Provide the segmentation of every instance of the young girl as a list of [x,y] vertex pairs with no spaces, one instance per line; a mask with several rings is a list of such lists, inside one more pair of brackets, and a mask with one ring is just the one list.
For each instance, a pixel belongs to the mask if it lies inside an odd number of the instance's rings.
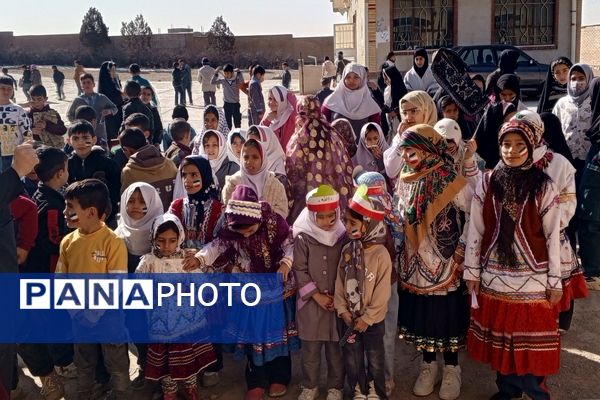
[[573,64],[567,57],[560,57],[552,62],[548,71],[547,76],[539,101],[537,111],[540,114],[544,112],[551,112],[559,99],[567,95],[567,86],[569,75],[568,73]]
[[199,136],[199,141],[202,145],[202,147],[198,148],[198,153],[192,155],[197,154],[206,158],[210,161],[214,181],[219,190],[220,191],[224,186],[226,177],[234,174],[239,171],[240,166],[236,163],[228,159],[226,141],[222,134],[214,130],[208,130]]
[[327,360],[327,385],[328,391],[327,400],[343,400],[344,373],[342,354],[339,344],[341,323],[334,310],[333,299],[338,265],[345,236],[345,228],[340,218],[339,195],[330,185],[322,185],[307,194],[306,207],[295,222],[293,227],[294,245],[294,258],[293,269],[299,289],[297,308],[297,320],[299,336],[302,341],[302,366],[303,376],[302,391],[298,400],[314,400],[318,398],[318,388],[320,373],[321,350],[324,346]]
[[268,127],[258,125],[254,125],[249,127],[247,134],[248,139],[252,138],[258,141],[262,146],[267,164],[267,170],[274,173],[286,188],[288,184],[285,166],[286,153],[277,139],[273,131]]
[[156,189],[147,183],[137,182],[128,187],[121,196],[120,205],[120,219],[115,232],[120,238],[124,239],[128,252],[128,272],[133,273],[137,267],[141,256],[148,253],[151,248],[151,244],[150,240],[152,224],[155,218],[164,213],[162,203]]
[[476,161],[476,142],[472,139],[466,142],[463,141],[460,128],[457,122],[451,119],[443,118],[435,124],[434,129],[447,141],[447,152],[453,157],[455,170],[467,179],[473,191],[478,182],[481,174]]
[[560,218],[559,193],[554,183],[541,169],[533,167],[534,148],[540,144],[541,135],[523,122],[511,121],[502,127],[498,135],[502,159],[493,171],[486,172],[473,197],[466,254],[464,276],[472,298],[471,319],[468,340],[468,350],[473,359],[490,364],[497,373],[496,381],[499,391],[493,398],[498,399],[518,398],[525,394],[534,399],[550,399],[545,380],[547,375],[557,373],[559,369],[560,349],[556,305],[562,296],[560,257]]
[[271,112],[262,119],[260,125],[267,126],[271,128],[280,142],[282,148],[286,149],[288,143],[295,130],[296,112],[296,105],[297,103],[296,96],[290,91],[281,85],[277,85],[269,90],[268,99],[268,106]]
[[418,90],[407,93],[400,101],[400,106],[399,110],[401,117],[401,121],[398,127],[397,132],[392,141],[392,145],[384,153],[384,164],[387,175],[390,179],[395,180],[400,172],[403,164],[398,147],[401,134],[410,127],[417,124],[426,124],[433,126],[438,120],[436,105],[430,95],[423,91]]
[[214,182],[210,164],[206,158],[199,156],[188,156],[183,161],[180,167],[181,180],[187,196],[175,200],[171,203],[169,211],[177,217],[184,227],[185,237],[185,248],[199,249],[213,239],[213,230],[221,214],[222,206],[218,199],[218,192]]
[[[368,75],[364,66],[354,63],[350,63],[345,66],[342,77],[342,81],[336,87],[333,93],[325,99],[322,109],[322,113],[329,122],[339,118],[345,118],[349,120],[352,125],[355,134],[358,134],[365,123],[370,122],[380,123],[381,109],[374,99],[368,86]],[[359,137],[355,137],[353,141],[358,142]]]
[[399,202],[398,206],[404,221],[405,240],[400,254],[400,306],[399,317],[400,337],[413,344],[423,355],[420,373],[413,387],[414,395],[425,396],[431,394],[439,381],[436,357],[437,352],[443,353],[444,361],[443,378],[439,393],[440,398],[446,400],[459,398],[461,382],[461,369],[458,363],[458,352],[464,345],[468,324],[468,314],[467,299],[460,287],[460,277],[466,232],[463,225],[470,208],[470,197],[472,193],[465,179],[454,169],[454,160],[447,151],[447,143],[430,125],[415,125],[402,134],[399,145],[405,165],[402,170],[397,187]]
[[290,351],[298,348],[299,342],[295,321],[295,283],[290,274],[293,257],[293,243],[289,226],[281,216],[273,211],[267,202],[259,202],[256,194],[249,186],[239,185],[234,191],[225,211],[225,227],[219,233],[218,237],[202,249],[193,257],[187,259],[184,268],[206,270],[206,267],[226,263],[226,270],[247,273],[282,273],[285,285],[283,305],[283,320],[286,325],[281,327],[283,334],[282,340],[274,343],[240,343],[236,345],[235,355],[239,357],[247,356],[246,381],[248,389],[244,400],[261,400],[268,387],[270,397],[282,397],[287,391],[287,386],[291,379],[291,362]]
[[413,67],[404,75],[404,83],[408,91],[422,90],[426,92],[431,96],[433,96],[439,87],[429,66],[428,55],[426,49],[420,48],[415,51],[413,58]]
[[486,110],[476,130],[474,137],[477,143],[478,154],[485,160],[485,169],[492,169],[496,166],[500,158],[500,154],[497,140],[496,140],[498,132],[503,123],[507,121],[518,111],[526,109],[525,105],[520,100],[520,87],[519,78],[515,75],[507,74],[501,76],[497,81],[496,85],[499,99],[497,102],[491,104]]
[[[543,170],[554,182],[559,192],[560,226],[560,248],[563,295],[558,305],[559,317],[559,329],[563,332],[570,328],[574,307],[574,299],[587,297],[588,291],[583,275],[583,271],[579,263],[575,250],[576,246],[572,243],[568,234],[569,224],[576,211],[577,203],[575,180],[575,169],[567,159],[558,153],[551,150],[545,143],[541,141],[534,150],[533,157],[534,166]],[[530,125],[537,135],[545,136],[546,127],[540,116],[536,113],[528,110],[517,112],[513,119]],[[558,134],[562,133],[559,126]],[[548,130],[553,126],[548,125]]]
[[204,127],[203,132],[207,130],[216,130],[224,135],[228,135],[229,130],[223,110],[218,108],[214,105],[209,105],[205,107],[203,121]]
[[303,129],[293,136],[288,146],[288,156],[285,161],[286,169],[290,183],[288,199],[290,203],[290,212],[288,216],[288,222],[293,222],[304,208],[306,194],[322,184],[329,184],[339,192],[341,208],[345,210],[352,188],[352,163],[345,148],[343,140],[331,126],[322,118],[316,97],[308,96],[301,98],[299,112],[306,120]]
[[[182,382],[184,387],[184,393],[186,400],[200,400],[197,391],[197,374],[215,362],[215,354],[211,344],[154,343],[148,345],[148,350],[146,368],[146,378],[151,380],[160,381],[165,400],[177,400],[178,382]],[[142,257],[136,273],[181,273],[185,272],[181,267],[183,259],[183,252],[181,248],[184,241],[184,229],[176,216],[167,213],[156,218],[153,225],[152,236],[152,251]],[[165,321],[160,321],[172,313],[163,311],[148,314],[149,336],[152,340],[155,325],[164,327]]]
[[573,157],[573,164],[577,171],[577,181],[585,166],[585,161],[591,147],[591,143],[585,134],[591,126],[592,120],[591,96],[590,84],[594,76],[592,70],[587,64],[575,64],[569,71],[569,82],[567,88],[567,95],[558,100],[552,112],[561,120],[562,129]]
[[229,132],[227,139],[227,156],[229,160],[241,165],[241,153],[242,147],[246,140],[246,131],[239,128],[236,128]]
[[360,136],[357,153],[352,159],[354,166],[362,166],[364,170],[368,171],[379,172],[385,175],[385,168],[383,162],[383,152],[388,149],[389,145],[387,143],[381,127],[375,123],[368,123],[363,126]]
[[267,159],[264,154],[261,144],[256,139],[250,139],[243,144],[242,153],[242,157],[241,169],[232,176],[227,177],[222,193],[223,204],[227,205],[235,188],[241,184],[251,187],[257,195],[260,201],[264,201],[270,204],[271,208],[286,219],[289,211],[286,190],[282,183],[278,180],[275,174],[267,169]]
[[[345,226],[350,242],[343,247],[335,285],[334,302],[335,309],[346,325],[346,332],[351,332],[343,346],[344,362],[349,386],[354,392],[354,400],[367,400],[367,394],[371,398],[387,399],[385,387],[384,360],[384,321],[391,292],[391,278],[392,262],[388,251],[383,244],[386,239],[387,231],[384,221],[384,208],[383,204],[367,195],[368,189],[365,185],[360,185],[350,202],[345,217]],[[369,365],[365,367],[365,357]]]

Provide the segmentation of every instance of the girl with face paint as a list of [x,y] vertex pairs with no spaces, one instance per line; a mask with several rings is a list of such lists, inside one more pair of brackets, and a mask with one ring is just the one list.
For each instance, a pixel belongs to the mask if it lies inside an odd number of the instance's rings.
[[187,195],[172,202],[170,206],[169,211],[178,217],[184,227],[185,233],[185,248],[199,249],[213,239],[215,226],[221,215],[222,206],[218,198],[218,194],[209,162],[206,158],[199,156],[188,156],[183,161],[180,167],[177,179],[181,179],[182,183]]
[[463,276],[471,296],[471,321],[468,336],[468,350],[473,359],[490,365],[497,373],[498,393],[493,398],[511,398],[518,392],[533,398],[550,398],[545,381],[546,376],[560,372],[560,343],[557,319],[557,306],[563,295],[561,272],[560,227],[561,214],[558,188],[552,179],[534,162],[536,150],[540,146],[543,130],[535,129],[528,123],[514,119],[502,127],[498,136],[502,158],[494,170],[485,173],[475,192],[472,203]]
[[573,157],[573,163],[577,171],[577,181],[579,182],[580,176],[585,166],[585,161],[591,146],[591,142],[585,135],[592,123],[592,113],[590,84],[594,76],[590,67],[586,64],[576,64],[571,67],[567,84],[567,95],[558,100],[552,112],[560,119],[563,131],[569,148]]
[[[178,396],[178,386],[181,385],[186,399],[191,400],[199,399],[197,391],[197,375],[216,361],[216,355],[212,343],[152,343],[147,345],[147,359],[145,363],[145,378],[154,381],[160,381],[165,400],[176,400]],[[184,240],[184,230],[178,218],[171,214],[167,213],[155,219],[151,231],[152,251],[142,257],[136,272],[140,274],[183,273],[182,264],[184,253],[182,247]],[[168,309],[154,312],[149,309],[147,327],[149,339],[164,338],[166,326],[169,333],[175,336],[183,332],[193,337],[190,331],[191,325],[189,321],[202,321],[202,307],[188,308],[177,307],[173,304],[167,305]]]
[[330,185],[322,185],[307,194],[306,201],[307,205],[293,225],[294,247],[294,255],[293,270],[298,283],[299,291],[297,303],[298,309],[296,314],[299,336],[302,341],[303,376],[302,391],[304,398],[314,398],[318,397],[319,370],[311,367],[320,363],[321,348],[325,347],[328,369],[328,393],[338,393],[341,399],[344,383],[343,362],[342,353],[339,345],[340,335],[336,328],[341,321],[335,311],[333,302],[338,265],[345,236],[345,229],[341,220],[339,204],[339,195]]
[[443,399],[456,399],[460,395],[461,369],[458,363],[458,351],[464,347],[469,318],[464,289],[461,285],[460,272],[463,268],[466,234],[464,223],[470,210],[472,191],[466,180],[455,168],[455,160],[448,151],[448,143],[430,126],[422,124],[410,128],[402,134],[399,145],[405,162],[397,187],[398,206],[403,220],[405,238],[399,261],[400,283],[400,304],[398,325],[400,329],[400,336],[423,353],[423,360],[418,377],[413,387],[413,393],[418,396],[426,396],[433,392],[439,369],[436,359],[437,352],[443,353],[444,363],[442,384],[438,395]]
[[290,351],[297,349],[300,345],[295,322],[296,296],[296,281],[291,271],[293,255],[293,242],[290,227],[281,216],[273,211],[268,203],[259,201],[258,197],[251,187],[238,185],[234,191],[225,209],[224,228],[220,230],[217,238],[204,247],[192,257],[188,257],[184,264],[184,269],[189,270],[199,269],[205,271],[223,266],[226,272],[257,273],[280,273],[285,283],[283,295],[283,304],[273,304],[273,308],[266,311],[281,314],[275,317],[284,320],[286,340],[273,343],[240,343],[235,345],[234,356],[237,359],[247,358],[249,364],[246,371],[246,381],[249,388],[245,399],[261,399],[267,389],[270,397],[280,397],[285,394],[291,379],[291,362]]

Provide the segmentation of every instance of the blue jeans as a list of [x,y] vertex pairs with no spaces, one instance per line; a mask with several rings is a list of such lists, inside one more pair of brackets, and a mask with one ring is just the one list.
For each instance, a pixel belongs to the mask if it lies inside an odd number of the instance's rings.
[[184,105],[186,104],[185,97],[185,89],[181,86],[174,86],[175,94],[175,105]]
[[392,380],[394,377],[394,367],[395,343],[398,336],[398,316],[399,302],[398,285],[397,283],[392,286],[391,296],[388,303],[388,310],[385,317],[385,331],[383,340],[385,355],[385,380]]

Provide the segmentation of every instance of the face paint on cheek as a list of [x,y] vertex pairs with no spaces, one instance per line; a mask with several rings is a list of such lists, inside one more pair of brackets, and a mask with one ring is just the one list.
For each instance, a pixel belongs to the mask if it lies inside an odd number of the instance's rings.
[[142,213],[145,215],[147,214],[148,210],[148,208],[147,207],[143,207],[142,209]]
[[194,180],[192,186],[195,187],[200,187],[202,185],[201,180]]
[[72,213],[68,215],[68,217],[69,221],[73,222],[77,222],[79,221],[79,217],[78,217],[77,213]]
[[87,146],[92,146],[93,142],[92,144],[92,141],[86,141],[85,144]]
[[522,157],[523,157],[527,156],[528,152],[527,146],[526,148],[525,146],[523,149],[519,151],[519,156]]
[[408,160],[411,162],[415,162],[419,161],[419,158],[416,152],[413,152],[408,155]]

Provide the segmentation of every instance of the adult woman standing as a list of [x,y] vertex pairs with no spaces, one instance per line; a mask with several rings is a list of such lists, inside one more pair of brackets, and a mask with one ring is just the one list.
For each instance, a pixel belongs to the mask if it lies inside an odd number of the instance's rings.
[[122,109],[124,102],[121,85],[116,72],[116,64],[111,61],[104,61],[100,67],[98,83],[98,92],[108,97],[118,108],[118,113],[105,117],[107,136],[109,143],[111,139],[115,139],[118,135],[119,130],[123,120]]

